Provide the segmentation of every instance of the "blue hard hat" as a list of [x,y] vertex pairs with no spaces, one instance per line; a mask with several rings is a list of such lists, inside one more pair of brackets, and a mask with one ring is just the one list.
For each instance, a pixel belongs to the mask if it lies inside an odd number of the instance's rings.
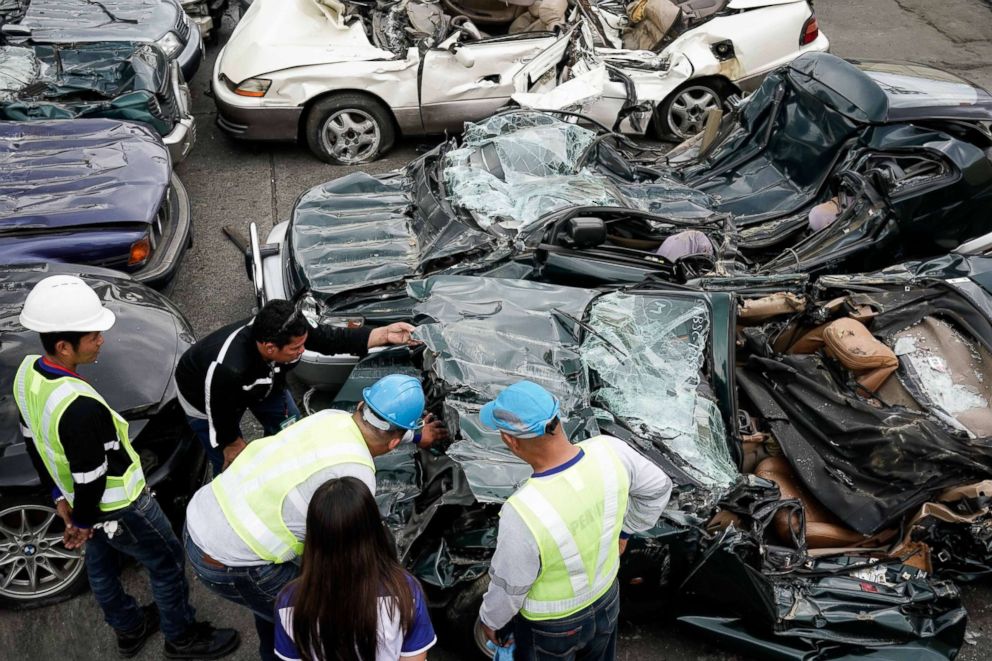
[[480,421],[488,428],[503,431],[512,436],[520,438],[533,438],[543,435],[548,424],[559,415],[560,403],[552,394],[538,384],[524,380],[513,384],[503,390],[496,399],[484,405],[480,412]]
[[425,399],[421,383],[416,378],[406,375],[392,374],[384,377],[363,391],[363,399],[366,405],[380,418],[394,427],[405,429],[416,429],[423,426],[422,418],[425,405]]

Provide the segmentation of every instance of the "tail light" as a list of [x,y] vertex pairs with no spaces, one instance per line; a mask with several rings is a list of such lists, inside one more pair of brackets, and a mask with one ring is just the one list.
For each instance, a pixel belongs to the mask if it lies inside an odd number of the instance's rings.
[[815,15],[812,15],[804,24],[800,36],[799,45],[804,46],[813,42],[818,38],[819,34],[817,19]]

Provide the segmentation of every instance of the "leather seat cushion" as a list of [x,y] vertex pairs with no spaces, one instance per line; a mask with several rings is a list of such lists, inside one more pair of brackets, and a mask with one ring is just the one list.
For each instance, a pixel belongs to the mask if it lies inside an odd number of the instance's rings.
[[[849,547],[864,541],[865,537],[853,530],[844,526],[839,519],[825,508],[800,484],[787,460],[783,457],[770,457],[760,462],[754,474],[762,478],[775,482],[779,488],[783,499],[796,498],[803,504],[806,521],[806,537],[807,547],[811,549],[820,548]],[[799,515],[785,511],[781,511],[776,514],[774,522],[776,532],[783,544],[791,542],[793,537],[790,531],[790,517],[792,526],[799,526]]]

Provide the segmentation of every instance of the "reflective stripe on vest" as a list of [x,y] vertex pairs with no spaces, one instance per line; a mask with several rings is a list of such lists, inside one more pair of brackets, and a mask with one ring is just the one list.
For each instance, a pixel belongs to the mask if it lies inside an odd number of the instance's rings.
[[[332,466],[347,463],[357,463],[375,470],[371,455],[360,431],[349,414],[338,411],[324,411],[307,417],[274,435],[249,444],[227,470],[214,480],[211,487],[225,516],[237,534],[262,560],[275,563],[285,562],[302,554],[303,544],[287,527],[282,516],[283,503],[297,487],[316,473]],[[297,507],[306,512],[306,504],[296,502]]]
[[107,475],[105,488],[99,504],[99,510],[106,512],[118,510],[133,503],[144,489],[145,481],[139,458],[128,440],[128,424],[86,381],[70,376],[48,379],[38,374],[33,368],[40,356],[26,356],[15,375],[14,393],[18,408],[31,433],[33,442],[47,470],[70,505],[74,504],[74,480],[59,435],[59,425],[63,412],[79,397],[90,397],[104,405],[111,414],[117,437],[116,441],[104,443],[105,451],[122,447],[131,462],[122,475]]
[[618,541],[627,507],[629,476],[605,437],[596,437],[579,444],[586,454],[578,463],[557,474],[530,480],[507,501],[521,517],[537,542],[541,560],[541,571],[527,595],[520,614],[531,620],[559,619],[575,613],[590,605],[611,587],[619,567]]

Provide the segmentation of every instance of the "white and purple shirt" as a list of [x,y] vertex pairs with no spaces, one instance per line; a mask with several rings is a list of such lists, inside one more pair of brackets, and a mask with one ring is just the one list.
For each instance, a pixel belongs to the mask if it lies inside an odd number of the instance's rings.
[[[409,630],[405,632],[401,629],[398,609],[393,609],[393,617],[390,617],[390,602],[392,598],[388,596],[379,596],[378,629],[378,640],[375,661],[397,661],[402,658],[416,656],[422,654],[435,645],[437,638],[430,619],[425,597],[420,585],[410,576],[409,581],[414,600],[414,614]],[[285,661],[297,661],[302,658],[293,639],[293,596],[298,586],[292,583],[281,592],[276,602],[275,637],[275,654]]]

